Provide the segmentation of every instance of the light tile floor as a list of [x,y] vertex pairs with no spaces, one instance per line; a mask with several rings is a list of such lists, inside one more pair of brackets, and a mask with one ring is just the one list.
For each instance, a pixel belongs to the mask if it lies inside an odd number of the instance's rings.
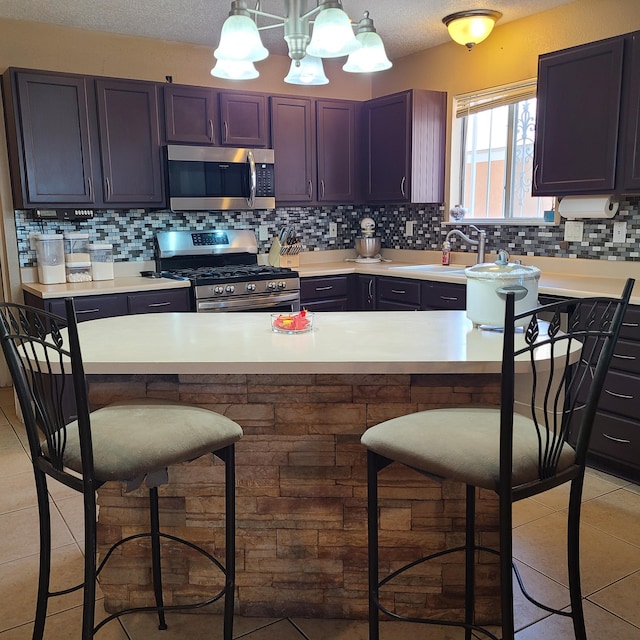
[[[582,522],[583,588],[589,639],[640,640],[640,487],[596,471],[589,471],[585,486]],[[0,640],[27,640],[31,638],[38,556],[38,526],[32,475],[23,428],[15,416],[12,390],[0,388]],[[533,595],[543,595],[553,604],[563,607],[569,604],[563,546],[557,533],[564,528],[563,508],[567,490],[558,488],[544,495],[516,504],[514,554]],[[294,619],[262,619],[237,617],[233,636],[253,640],[367,640],[366,622],[361,621]],[[54,586],[72,583],[82,568],[82,504],[75,493],[61,486],[51,488],[53,531]],[[158,632],[153,615],[128,616],[107,625],[97,635],[104,640],[181,640],[185,638],[221,640],[221,622],[216,616],[171,614],[167,631]],[[573,637],[569,620],[555,616],[549,617],[520,597],[516,604],[519,640],[565,640]],[[47,640],[78,640],[80,624],[80,595],[76,593],[52,600],[45,635]],[[389,622],[382,626],[382,640],[453,640],[462,637],[459,631]],[[104,614],[99,600],[98,616]]]

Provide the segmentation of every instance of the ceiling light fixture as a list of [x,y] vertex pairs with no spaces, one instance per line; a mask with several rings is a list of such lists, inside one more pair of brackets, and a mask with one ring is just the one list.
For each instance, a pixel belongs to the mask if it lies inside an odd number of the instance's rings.
[[497,20],[502,17],[502,13],[492,10],[483,9],[463,11],[451,14],[443,18],[443,22],[447,27],[451,38],[459,44],[466,46],[469,50],[475,45],[481,42],[487,38],[491,32]]
[[[217,63],[211,72],[214,76],[235,79],[245,79],[258,76],[253,63],[265,59],[269,52],[262,44],[259,31],[284,26],[284,36],[292,63],[285,81],[294,84],[325,84],[329,82],[323,71],[322,58],[350,57],[342,68],[346,71],[362,73],[379,71],[390,68],[393,64],[387,58],[382,40],[376,32],[368,11],[357,25],[353,24],[342,8],[342,0],[319,0],[316,6],[307,11],[307,0],[284,0],[285,10],[284,17],[261,11],[261,1],[257,0],[255,9],[248,8],[246,0],[232,0],[230,13],[222,27],[219,44],[214,53]],[[255,21],[257,15],[276,22],[258,27]],[[312,36],[308,35],[311,23],[313,27]]]

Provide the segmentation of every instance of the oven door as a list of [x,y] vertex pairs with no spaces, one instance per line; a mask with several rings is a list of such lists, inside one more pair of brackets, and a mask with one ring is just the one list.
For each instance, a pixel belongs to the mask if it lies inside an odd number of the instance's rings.
[[200,299],[196,301],[196,312],[202,313],[240,311],[267,311],[290,313],[300,311],[300,295],[298,290],[294,292],[280,293],[272,295],[254,295],[230,298],[228,299]]

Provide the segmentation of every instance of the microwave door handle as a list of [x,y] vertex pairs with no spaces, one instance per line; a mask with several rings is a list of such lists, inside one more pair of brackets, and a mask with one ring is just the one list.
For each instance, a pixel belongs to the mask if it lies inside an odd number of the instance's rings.
[[247,153],[247,162],[249,166],[249,184],[250,188],[249,195],[247,202],[250,207],[253,207],[256,193],[256,188],[257,182],[255,162],[253,153],[250,148]]

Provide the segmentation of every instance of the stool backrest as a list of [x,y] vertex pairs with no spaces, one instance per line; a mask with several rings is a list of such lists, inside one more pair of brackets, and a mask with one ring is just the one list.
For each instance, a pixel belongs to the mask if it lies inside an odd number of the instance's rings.
[[[530,488],[532,494],[539,491],[539,483],[558,484],[567,480],[558,478],[557,469],[564,444],[568,441],[576,452],[575,463],[570,473],[575,473],[577,468],[584,468],[588,447],[600,396],[613,355],[634,283],[634,279],[628,279],[620,298],[598,297],[566,299],[516,314],[514,294],[507,295],[501,388],[501,477],[504,481],[504,491],[510,490],[513,417],[515,412],[532,419],[539,443],[538,468],[539,480]],[[521,330],[516,328],[523,319],[529,319]],[[526,495],[527,487],[521,487],[519,491]]]
[[[72,299],[66,299],[66,318],[23,305],[0,302],[0,341],[10,372],[26,429],[33,464],[62,482],[82,491],[82,485],[93,477],[93,466],[87,390],[78,337],[76,314]],[[66,424],[73,420],[78,422],[83,471],[83,479],[66,471],[63,462],[66,440]]]

